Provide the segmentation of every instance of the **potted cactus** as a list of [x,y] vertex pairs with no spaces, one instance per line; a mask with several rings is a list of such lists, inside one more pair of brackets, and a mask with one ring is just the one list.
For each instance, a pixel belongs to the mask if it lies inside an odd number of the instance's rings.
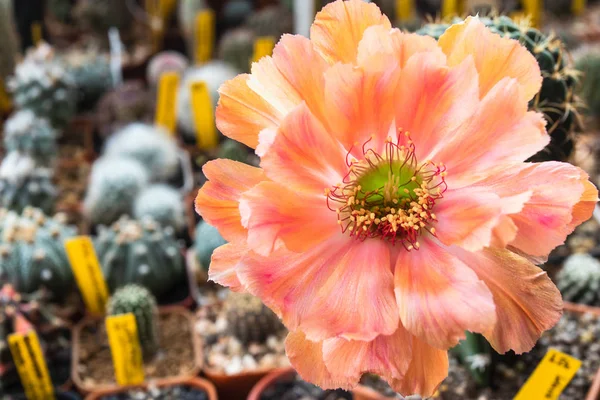
[[46,118],[36,116],[32,110],[24,109],[16,112],[5,122],[3,139],[6,151],[11,152],[17,152],[30,157],[39,165],[50,166],[52,161],[56,157],[57,147],[57,132]]
[[220,398],[240,398],[245,397],[257,381],[276,368],[289,366],[289,362],[285,353],[284,342],[287,332],[278,317],[257,298],[249,294],[224,291],[218,295],[225,296],[223,300],[205,304],[199,311],[196,326],[197,334],[202,338],[205,369],[203,373],[216,385]]
[[67,322],[57,316],[55,307],[49,304],[48,292],[40,291],[30,294],[19,294],[10,284],[4,284],[0,290],[0,391],[5,394],[22,393],[23,389],[20,383],[7,342],[8,335],[15,333],[26,333],[31,330],[35,330],[39,338],[53,385],[64,387],[68,386],[71,352],[69,327]]
[[160,399],[187,400],[217,400],[216,391],[213,386],[209,381],[199,378],[172,378],[154,382],[134,388],[113,388],[104,390],[88,395],[85,400],[156,400]]
[[[146,379],[150,380],[172,378],[189,378],[195,376],[200,370],[202,362],[201,347],[198,339],[193,333],[191,313],[184,308],[176,307],[157,308],[155,299],[150,290],[140,285],[125,285],[115,292],[107,304],[107,315],[117,315],[125,313],[133,313],[137,321],[139,339],[144,357],[144,370]],[[83,392],[97,392],[112,390],[116,386],[110,348],[103,320],[87,318],[75,327],[73,333],[74,342],[72,376],[73,382]]]

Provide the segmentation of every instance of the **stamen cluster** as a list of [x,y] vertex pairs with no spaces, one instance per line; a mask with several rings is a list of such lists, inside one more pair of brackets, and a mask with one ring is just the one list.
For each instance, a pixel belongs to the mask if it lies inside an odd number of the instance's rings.
[[410,134],[406,131],[404,144],[395,143],[390,137],[384,144],[384,155],[379,155],[373,148],[366,149],[370,139],[362,147],[363,158],[348,160],[350,151],[347,158],[348,172],[341,183],[325,191],[329,208],[337,213],[339,224],[344,232],[349,232],[351,236],[361,240],[379,237],[394,244],[400,242],[408,251],[419,248],[418,238],[424,230],[435,236],[435,229],[432,225],[437,219],[433,209],[437,200],[442,197],[447,187],[444,178],[446,174],[445,165],[427,160],[420,165],[416,159],[414,142],[410,139]]

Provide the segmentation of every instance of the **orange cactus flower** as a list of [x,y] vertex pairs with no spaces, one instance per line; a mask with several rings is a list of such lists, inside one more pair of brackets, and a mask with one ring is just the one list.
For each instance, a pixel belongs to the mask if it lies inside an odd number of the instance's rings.
[[221,132],[255,149],[260,158],[260,169],[228,160],[214,160],[203,168],[208,181],[197,195],[196,210],[230,242],[214,251],[209,273],[212,280],[237,291],[249,291],[278,313],[290,332],[286,344],[287,355],[302,377],[325,388],[352,388],[366,371],[379,374],[399,393],[431,395],[448,373],[447,349],[457,344],[467,330],[482,333],[498,351],[529,352],[543,331],[557,323],[562,311],[561,294],[537,265],[579,224],[589,218],[597,200],[597,191],[583,171],[564,162],[524,163],[549,142],[542,115],[528,111],[528,101],[539,91],[542,79],[536,60],[518,42],[492,34],[476,17],[450,27],[439,41],[395,29],[375,5],[358,0],[337,1],[318,12],[309,38],[284,34],[271,56],[253,64],[251,74],[240,75],[222,86],[216,121]]

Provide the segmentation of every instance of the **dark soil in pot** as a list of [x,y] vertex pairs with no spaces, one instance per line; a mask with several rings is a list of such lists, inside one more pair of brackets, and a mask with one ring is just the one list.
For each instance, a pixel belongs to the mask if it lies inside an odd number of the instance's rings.
[[[71,392],[59,392],[54,394],[56,395],[56,400],[81,400],[81,398],[78,394]],[[3,400],[27,400],[26,396],[23,394],[19,394],[17,395],[11,395],[3,397]]]
[[99,399],[101,400],[208,400],[209,398],[207,393],[197,388],[188,387],[183,385],[178,385],[165,388],[150,387],[146,390],[131,390],[125,393],[104,396]]
[[[195,366],[194,346],[189,321],[184,315],[176,313],[160,314],[159,321],[159,342],[162,348],[154,359],[144,364],[145,379],[172,377],[191,373]],[[89,386],[115,384],[114,371],[111,353],[106,333],[104,322],[99,322],[94,325],[87,325],[82,329],[79,346],[79,358],[77,368],[77,372],[82,379],[84,385]]]
[[[572,380],[560,396],[560,400],[584,400],[600,367],[600,318],[591,314],[581,314],[565,311],[564,315],[555,327],[543,334],[537,345],[528,353],[518,356],[510,353],[504,356],[500,356],[494,362],[490,387],[481,388],[476,385],[466,367],[460,364],[451,356],[450,363],[449,377],[440,385],[438,392],[431,399],[452,400],[501,400],[512,399],[527,380],[547,352],[550,347],[570,355],[582,361],[582,365]],[[401,395],[396,395],[385,382],[370,376],[365,376],[362,383],[373,388],[387,397],[402,399]]]
[[342,390],[324,390],[316,386],[304,381],[297,376],[291,380],[284,380],[278,381],[269,387],[265,388],[258,400],[352,400],[354,396],[350,393]]

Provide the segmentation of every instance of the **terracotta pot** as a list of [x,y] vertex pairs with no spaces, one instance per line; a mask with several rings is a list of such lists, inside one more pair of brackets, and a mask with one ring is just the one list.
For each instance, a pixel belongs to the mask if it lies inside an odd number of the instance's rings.
[[228,400],[244,400],[247,398],[248,394],[257,383],[271,372],[275,370],[271,369],[261,369],[248,372],[244,372],[233,375],[227,375],[209,368],[205,368],[203,371],[205,376],[214,384],[217,389],[218,394],[220,398]]
[[[153,384],[158,387],[166,387],[180,385],[202,390],[206,392],[208,396],[208,400],[216,400],[218,399],[215,388],[209,381],[199,378],[174,378],[168,379],[154,381]],[[149,384],[145,384],[140,386],[126,387],[115,387],[102,390],[88,395],[84,400],[101,400],[103,396],[113,395],[123,393],[133,388],[147,388]]]
[[260,379],[253,388],[248,396],[247,400],[259,400],[264,391],[275,383],[280,381],[284,381],[293,380],[297,373],[293,368],[289,367],[274,370],[267,375]]
[[[96,393],[116,388],[114,384],[94,385],[85,384],[78,370],[80,354],[80,338],[83,328],[92,325],[98,324],[102,319],[87,317],[73,328],[72,343],[73,343],[71,377],[74,384],[83,394]],[[185,316],[189,322],[193,345],[194,361],[194,367],[187,373],[181,376],[165,378],[164,381],[170,381],[174,379],[186,379],[197,376],[202,368],[203,360],[201,338],[194,333],[194,317],[192,313],[183,307],[176,306],[159,307],[159,314],[162,315],[175,313]]]

